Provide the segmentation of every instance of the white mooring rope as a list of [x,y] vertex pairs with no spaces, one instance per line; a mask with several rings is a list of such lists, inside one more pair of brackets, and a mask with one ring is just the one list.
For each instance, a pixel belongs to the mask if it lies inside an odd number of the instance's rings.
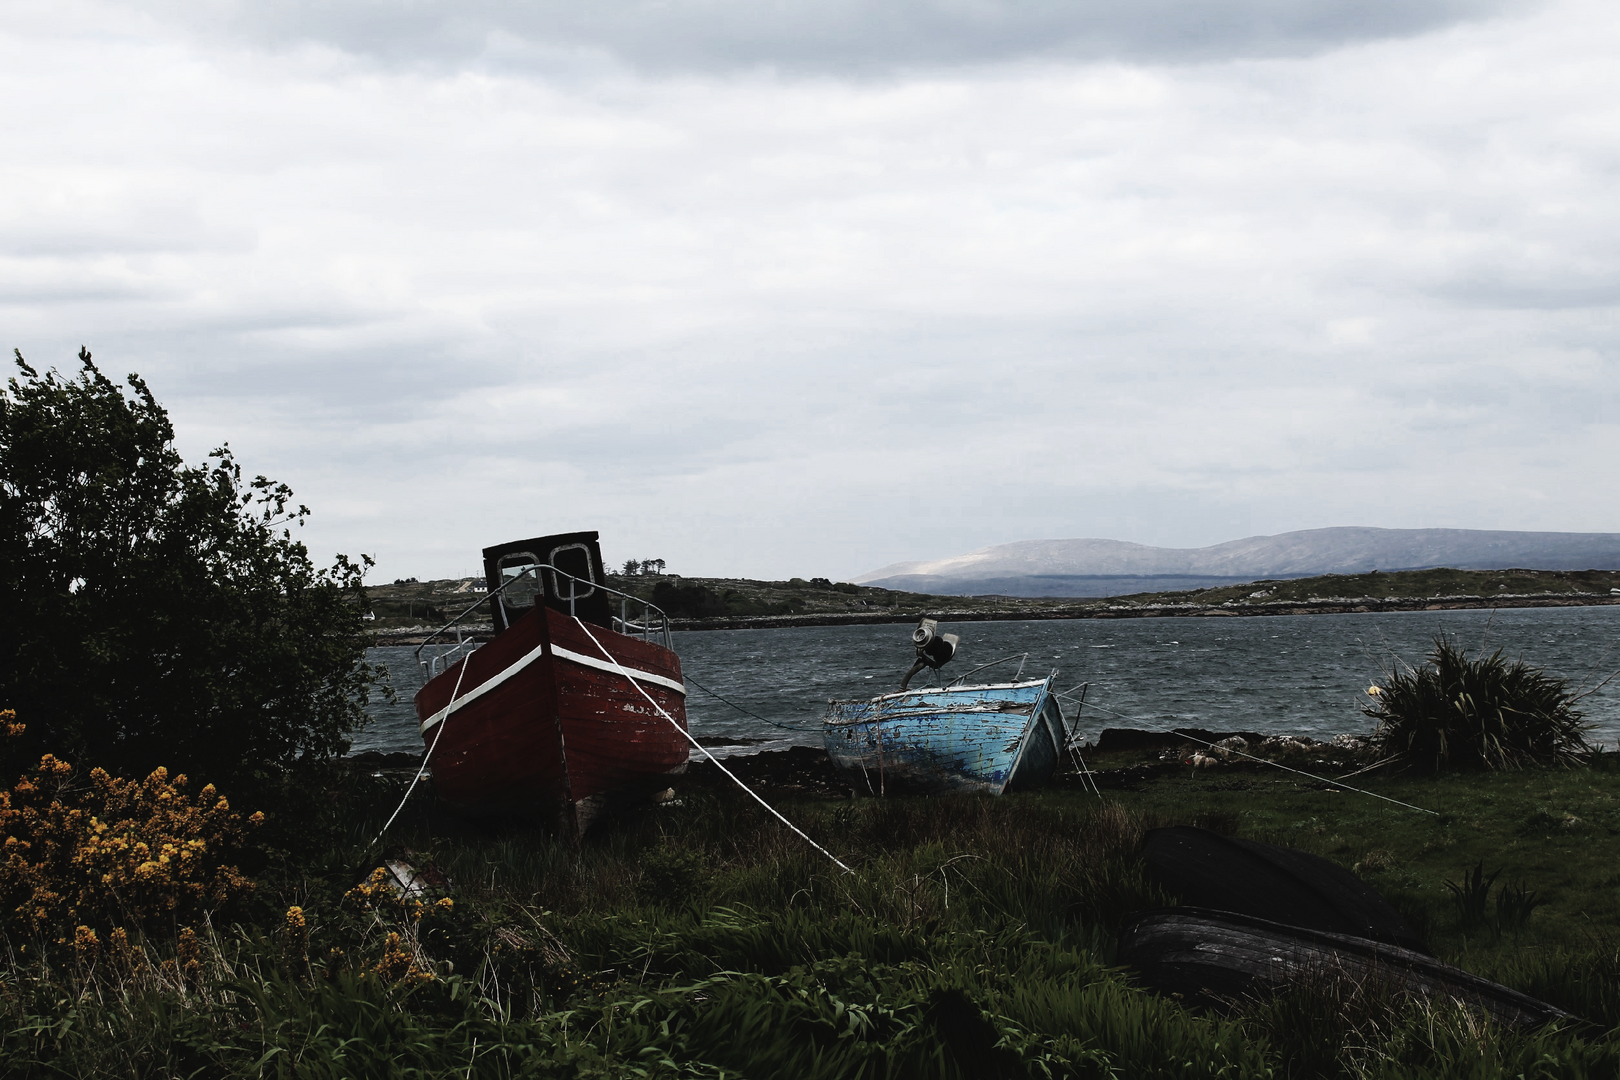
[[438,742],[448,724],[459,689],[470,663],[471,651],[463,659],[454,688],[445,709],[445,713],[439,724],[432,743],[423,758],[418,770],[399,805],[368,847],[368,852],[386,833],[406,804],[414,788],[425,773]]
[[[1297,769],[1234,749],[1219,746],[1215,743],[1178,732],[1172,731],[1175,736],[1248,759],[1322,782],[1343,790],[1370,796],[1405,808],[1434,816],[1441,816],[1438,812],[1407,803]],[[1148,721],[1125,714],[1113,709],[1093,703],[1093,708],[1101,709],[1121,718],[1137,723],[1147,723]]]
[[807,835],[744,783],[723,765],[654,699],[650,696],[637,680],[601,645],[582,620],[575,616],[574,620],[607,659],[653,706],[656,710],[690,742],[692,746],[700,751],[727,776],[792,831],[845,872],[853,874],[853,870]]

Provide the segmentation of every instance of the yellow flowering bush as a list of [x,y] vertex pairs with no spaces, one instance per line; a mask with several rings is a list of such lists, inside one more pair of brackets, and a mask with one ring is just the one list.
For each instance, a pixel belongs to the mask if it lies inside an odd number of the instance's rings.
[[440,934],[455,912],[455,901],[448,896],[429,902],[419,895],[407,898],[386,867],[377,867],[370,876],[346,893],[344,899],[353,910],[369,917],[375,926],[397,925],[399,929],[386,931],[381,961],[370,970],[387,982],[416,982],[432,980],[437,977],[422,949],[427,940]]
[[392,983],[433,981],[436,977],[433,971],[420,962],[415,942],[407,937],[403,939],[399,932],[388,932],[382,958],[373,970],[383,981]]
[[296,977],[302,977],[309,972],[309,929],[302,906],[294,905],[287,909],[279,935],[283,962]]
[[366,880],[358,884],[346,893],[344,899],[360,912],[369,913],[385,912],[407,918],[414,923],[420,923],[424,917],[449,914],[454,910],[454,900],[449,897],[442,897],[431,903],[417,896],[408,899],[387,868],[379,865]]
[[[248,896],[254,887],[231,862],[246,837],[247,828],[263,822],[262,813],[243,819],[210,784],[193,797],[186,795],[187,777],[172,778],[161,767],[142,780],[119,780],[98,767],[90,772],[87,786],[76,785],[72,765],[47,753],[32,774],[22,776],[10,790],[0,790],[0,835],[4,835],[0,873],[0,932],[21,936],[58,935],[83,955],[91,948],[95,926],[179,924]],[[13,712],[0,712],[5,735],[21,732]]]
[[144,972],[147,966],[145,953],[128,939],[126,931],[122,928],[115,928],[108,936],[108,946],[106,955],[111,962],[115,973],[125,977],[137,976]]

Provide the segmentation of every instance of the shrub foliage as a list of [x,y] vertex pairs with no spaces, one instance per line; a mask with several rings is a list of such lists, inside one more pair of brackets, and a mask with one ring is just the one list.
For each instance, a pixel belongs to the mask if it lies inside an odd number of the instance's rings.
[[214,451],[206,465],[187,467],[175,449],[168,415],[139,376],[129,375],[127,393],[98,370],[85,350],[77,379],[36,372],[17,354],[19,372],[0,394],[0,589],[7,597],[8,617],[0,623],[0,701],[28,719],[28,761],[49,750],[75,761],[115,762],[126,776],[142,776],[161,766],[202,774],[245,792],[248,779],[280,776],[300,762],[322,761],[347,749],[347,734],[365,721],[364,704],[373,673],[364,662],[362,565],[339,556],[332,568],[318,569],[292,531],[307,515],[287,487],[260,476],[247,482],[227,446]]
[[1519,660],[1507,661],[1499,650],[1488,656],[1471,656],[1441,634],[1423,666],[1393,672],[1374,692],[1375,704],[1363,711],[1380,723],[1371,741],[1385,755],[1398,755],[1413,764],[1437,770],[1452,768],[1514,769],[1532,764],[1569,764],[1592,751],[1582,735],[1588,727],[1577,708],[1578,696],[1565,681]]
[[[97,932],[120,927],[172,930],[177,923],[200,922],[206,915],[250,894],[254,887],[229,861],[242,846],[248,829],[264,819],[256,812],[245,821],[210,784],[193,797],[186,794],[187,779],[160,768],[143,780],[120,780],[97,768],[90,772],[88,787],[76,785],[73,766],[47,753],[36,768],[0,794],[0,831],[5,836],[0,871],[0,933],[21,947],[34,940],[74,941],[80,952],[97,941]],[[0,714],[9,733],[21,734],[10,709]]]

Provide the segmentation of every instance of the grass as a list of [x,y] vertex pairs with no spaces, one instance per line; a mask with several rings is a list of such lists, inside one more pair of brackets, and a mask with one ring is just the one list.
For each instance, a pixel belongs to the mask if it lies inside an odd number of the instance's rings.
[[[1502,881],[1525,883],[1547,901],[1535,911],[1524,947],[1584,947],[1602,927],[1620,927],[1620,776],[1609,754],[1600,754],[1585,768],[1529,768],[1511,772],[1370,774],[1346,782],[1436,813],[1417,813],[1374,798],[1336,790],[1255,764],[1233,763],[1141,783],[1138,790],[1121,795],[1122,804],[1153,819],[1170,816],[1218,821],[1238,835],[1310,851],[1350,867],[1405,910],[1440,952],[1479,957],[1498,948],[1458,926],[1446,880],[1457,882],[1481,863],[1487,875],[1500,870]],[[1094,768],[1118,767],[1148,757],[1141,752],[1098,756]],[[1330,777],[1349,770],[1290,762]]]
[[[1403,911],[1444,958],[1613,1028],[1620,1015],[1620,779],[1601,756],[1591,768],[1488,774],[1357,778],[1379,793],[1439,811],[1434,817],[1242,763],[1177,771],[1101,801],[1066,786],[1000,799],[795,800],[783,809],[858,871],[844,876],[740,795],[700,792],[616,821],[578,846],[523,832],[485,833],[441,816],[430,798],[414,797],[388,841],[448,877],[454,906],[421,914],[385,898],[361,903],[350,890],[376,860],[362,849],[398,796],[386,782],[358,794],[345,841],[303,868],[262,877],[256,917],[204,932],[206,963],[189,980],[163,964],[173,947],[148,942],[140,970],[58,953],[50,962],[12,957],[0,975],[0,1065],[9,1075],[406,1076],[1452,1076],[1613,1074],[1620,1046],[1566,1031],[1504,1032],[1452,1007],[1394,998],[1378,987],[1308,987],[1226,1017],[1201,1015],[1138,989],[1110,965],[1114,933],[1127,913],[1171,901],[1144,881],[1132,855],[1145,828],[1193,821],[1312,851],[1358,870]],[[1446,887],[1477,873],[1487,887],[1483,919],[1461,919]],[[296,903],[307,918],[307,936],[288,936],[281,915]],[[1515,922],[1508,909],[1527,902],[1514,883],[1541,901]]]

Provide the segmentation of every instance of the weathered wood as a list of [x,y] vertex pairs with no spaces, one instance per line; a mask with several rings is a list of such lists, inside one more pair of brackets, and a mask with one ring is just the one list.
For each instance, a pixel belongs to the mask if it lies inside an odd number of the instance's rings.
[[1064,736],[1061,716],[1047,678],[1017,683],[906,691],[863,701],[833,702],[824,727],[824,742],[829,756],[857,791],[874,794],[972,792],[996,794],[1037,785],[1051,778]]
[[1234,912],[1282,924],[1376,940],[1421,953],[1431,951],[1394,908],[1353,873],[1321,857],[1300,850],[1235,838],[1190,825],[1151,830],[1144,840],[1143,855],[1147,876],[1184,902],[1195,907]]
[[1228,1008],[1243,1001],[1263,998],[1285,988],[1338,983],[1371,984],[1424,998],[1455,1001],[1480,1010],[1502,1025],[1533,1026],[1556,1021],[1583,1022],[1556,1007],[1417,952],[1352,936],[1314,931],[1232,913],[1198,908],[1175,908],[1143,913],[1127,924],[1121,934],[1117,959],[1145,986],[1203,1007]]
[[[684,694],[670,686],[682,684],[679,657],[663,647],[595,625],[589,631],[675,722],[665,719],[623,674],[590,663],[613,667],[576,621],[549,607],[536,605],[490,642],[430,681],[414,698],[426,747],[439,741],[430,761],[436,792],[449,808],[471,816],[518,816],[553,821],[581,833],[614,802],[663,789],[685,768],[688,755]],[[452,691],[458,704],[444,720],[433,721],[451,702]]]

